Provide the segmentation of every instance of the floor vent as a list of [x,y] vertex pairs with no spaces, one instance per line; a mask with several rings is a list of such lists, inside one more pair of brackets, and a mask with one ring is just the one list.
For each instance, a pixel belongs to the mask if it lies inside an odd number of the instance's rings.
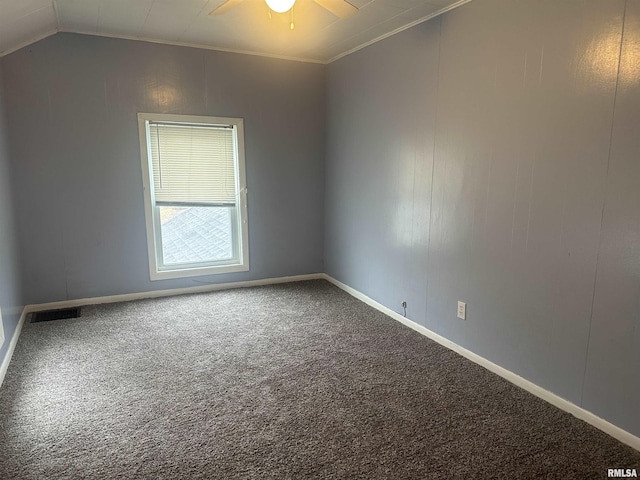
[[67,319],[73,318],[77,318],[81,316],[81,309],[78,307],[72,308],[36,312],[32,314],[31,323],[45,322],[49,321]]

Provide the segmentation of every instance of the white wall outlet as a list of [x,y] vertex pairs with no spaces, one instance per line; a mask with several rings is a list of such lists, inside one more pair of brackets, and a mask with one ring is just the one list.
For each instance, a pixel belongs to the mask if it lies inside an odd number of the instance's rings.
[[457,317],[463,320],[467,319],[466,318],[466,303],[459,301],[458,302],[457,313]]

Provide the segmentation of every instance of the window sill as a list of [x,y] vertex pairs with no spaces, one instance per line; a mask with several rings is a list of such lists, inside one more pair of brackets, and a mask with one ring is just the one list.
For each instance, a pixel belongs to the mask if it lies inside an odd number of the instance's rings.
[[163,280],[199,276],[213,275],[237,272],[249,271],[249,264],[234,264],[230,265],[214,266],[189,268],[170,270],[164,270],[160,271],[154,270],[150,270],[150,277],[151,281]]

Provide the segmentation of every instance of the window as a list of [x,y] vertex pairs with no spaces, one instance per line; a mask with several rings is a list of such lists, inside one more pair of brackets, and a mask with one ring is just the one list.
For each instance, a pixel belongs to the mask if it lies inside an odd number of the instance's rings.
[[246,208],[243,119],[138,113],[150,273],[151,280],[242,271],[249,271]]

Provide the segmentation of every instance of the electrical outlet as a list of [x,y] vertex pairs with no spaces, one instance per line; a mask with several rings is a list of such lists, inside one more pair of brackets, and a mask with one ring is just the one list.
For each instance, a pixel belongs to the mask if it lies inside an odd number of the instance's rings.
[[458,302],[457,313],[457,317],[463,320],[466,320],[466,303],[459,301]]

